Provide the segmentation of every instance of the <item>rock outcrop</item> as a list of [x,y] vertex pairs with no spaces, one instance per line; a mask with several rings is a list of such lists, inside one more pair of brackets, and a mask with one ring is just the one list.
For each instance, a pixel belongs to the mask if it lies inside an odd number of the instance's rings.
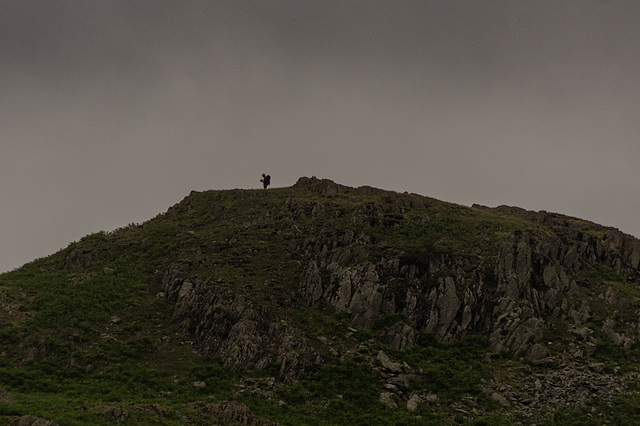
[[251,426],[276,426],[277,424],[273,422],[259,418],[253,414],[247,406],[235,401],[222,401],[218,403],[207,404],[199,408],[200,416],[207,419],[224,424],[233,424]]
[[[407,318],[402,330],[394,336],[385,333],[385,341],[394,348],[406,349],[412,341],[402,338],[420,332],[433,332],[442,342],[453,342],[469,334],[481,332],[489,334],[493,349],[536,360],[547,355],[545,338],[553,328],[550,318],[583,326],[592,318],[592,308],[586,295],[589,291],[589,277],[599,265],[633,281],[638,277],[639,241],[615,231],[607,230],[603,238],[588,235],[577,229],[558,237],[519,233],[506,237],[493,258],[480,265],[476,259],[441,254],[433,257],[424,265],[403,263],[403,252],[392,252],[374,261],[356,254],[369,252],[365,238],[352,242],[354,238],[336,237],[348,244],[341,250],[316,250],[304,271],[299,294],[314,306],[331,305],[338,311],[347,312],[355,326],[372,327],[376,320],[385,314],[402,314]],[[628,347],[637,340],[638,318],[625,328],[612,321],[604,323],[603,328],[617,343]],[[601,297],[614,309],[630,308],[630,301],[618,297],[611,287]]]
[[255,304],[250,298],[233,291],[222,284],[195,277],[190,277],[183,272],[169,269],[163,277],[163,288],[168,300],[175,302],[173,319],[192,341],[194,348],[202,353],[220,356],[227,367],[241,367],[251,369],[261,369],[272,363],[278,363],[281,376],[288,380],[304,377],[309,371],[310,366],[320,365],[322,358],[307,341],[303,333],[283,319],[279,319],[267,306]]
[[11,426],[58,426],[58,423],[53,421],[38,417],[29,415],[26,415],[19,418],[12,423]]
[[[329,206],[333,197],[377,197],[381,202],[352,201],[351,223],[382,229],[406,226],[413,211],[423,211],[436,202],[428,198],[365,187],[352,189],[327,180],[302,177],[294,187],[310,191],[315,201],[297,197],[285,198],[280,206],[267,206],[258,221],[274,221],[278,234],[283,234],[288,242],[281,256],[305,263],[294,298],[273,298],[270,311],[262,304],[254,303],[250,294],[239,292],[212,277],[191,276],[187,268],[170,268],[162,280],[163,291],[175,305],[173,319],[189,337],[198,351],[221,356],[227,365],[261,369],[273,361],[281,365],[281,373],[288,377],[299,377],[324,359],[297,328],[278,314],[280,309],[297,298],[317,309],[328,306],[348,315],[353,325],[370,329],[382,318],[399,314],[404,319],[379,330],[379,338],[392,348],[404,350],[413,346],[419,333],[433,333],[441,342],[454,342],[470,334],[481,333],[488,335],[494,352],[506,352],[532,360],[542,359],[550,353],[549,339],[554,333],[554,322],[565,321],[583,329],[593,316],[592,295],[599,267],[628,282],[639,282],[640,242],[616,230],[546,212],[532,212],[505,206],[492,209],[476,206],[475,210],[530,224],[501,237],[498,243],[480,254],[433,249],[421,256],[410,256],[402,246],[388,248],[381,252],[375,233],[364,231],[361,226],[324,227],[322,221],[339,219],[347,210]],[[608,321],[601,325],[603,332],[620,345],[628,347],[638,339],[640,322],[637,317],[630,321]],[[611,288],[603,290],[601,298],[613,312],[628,308],[631,302]],[[91,255],[75,252],[68,259],[67,268],[85,264]],[[238,245],[242,237],[240,232],[217,246],[221,250]],[[189,210],[202,195],[193,192],[182,204]],[[223,206],[213,209],[217,218],[233,209]],[[435,219],[426,214],[418,223]],[[474,208],[456,214],[472,215]],[[496,238],[488,233],[486,239]],[[587,344],[595,338],[583,340]]]
[[[230,251],[236,256],[227,260],[234,265],[250,265],[260,250],[253,248],[241,250],[245,236],[252,230],[268,229],[279,249],[270,251],[272,263],[301,265],[293,281],[258,302],[251,286],[244,286],[240,275],[233,285],[213,275],[201,275],[183,263],[167,268],[162,279],[162,292],[174,305],[173,319],[199,352],[222,357],[226,366],[259,369],[275,365],[287,382],[307,376],[330,358],[354,353],[352,349],[331,345],[325,336],[314,340],[292,319],[289,308],[298,304],[321,311],[328,309],[348,317],[354,329],[371,329],[377,341],[399,351],[413,348],[421,335],[429,333],[441,342],[452,343],[472,334],[487,335],[493,354],[505,353],[533,363],[560,358],[571,360],[567,371],[538,378],[527,385],[539,391],[535,397],[501,385],[487,384],[487,391],[503,407],[551,405],[570,395],[577,405],[593,394],[586,377],[592,371],[580,362],[604,340],[628,349],[640,339],[640,322],[634,295],[640,280],[640,241],[617,230],[561,215],[502,206],[498,208],[447,206],[428,198],[365,187],[354,189],[316,178],[301,178],[295,187],[309,196],[287,196],[278,204],[267,205],[242,227],[236,226],[225,241],[211,243],[209,251]],[[390,407],[402,400],[411,411],[424,401],[432,403],[434,396],[428,393],[399,396],[389,387],[379,398]],[[367,359],[383,364],[382,374],[392,375],[401,387],[412,373],[380,352]],[[605,373],[596,379],[605,395],[617,396],[623,387]],[[213,206],[213,220],[229,220],[234,207]],[[174,209],[193,210],[203,195],[195,192]],[[87,262],[88,256],[77,253],[69,258],[67,268]],[[240,192],[232,194],[236,200],[248,195]]]

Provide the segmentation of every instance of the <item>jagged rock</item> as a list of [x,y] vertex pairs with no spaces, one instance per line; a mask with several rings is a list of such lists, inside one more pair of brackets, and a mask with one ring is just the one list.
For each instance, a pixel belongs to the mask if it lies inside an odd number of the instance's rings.
[[[387,313],[402,312],[407,315],[409,325],[397,325],[380,333],[382,341],[396,348],[408,348],[412,346],[411,335],[421,331],[431,331],[443,342],[453,342],[471,332],[483,330],[490,332],[492,348],[497,351],[508,351],[519,356],[542,356],[541,345],[532,350],[535,344],[545,345],[541,340],[549,324],[543,319],[550,316],[563,320],[571,318],[576,325],[590,321],[593,312],[587,300],[569,301],[566,296],[576,299],[580,297],[581,291],[575,280],[569,277],[583,267],[586,258],[601,262],[606,251],[597,239],[586,244],[587,239],[576,232],[576,242],[558,238],[544,239],[529,233],[519,232],[504,240],[497,258],[493,288],[485,287],[486,271],[477,271],[469,259],[431,258],[427,274],[414,264],[401,265],[397,258],[386,258],[377,263],[366,260],[347,265],[351,261],[350,250],[332,253],[329,244],[323,244],[324,250],[314,250],[315,256],[307,269],[300,291],[316,307],[329,303],[339,311],[347,311],[356,325],[369,328],[376,318]],[[530,215],[545,223],[567,223],[561,216],[547,213],[535,213],[509,209],[510,214]],[[382,277],[399,278],[408,283],[404,293],[393,292]],[[380,206],[368,208],[362,215],[375,222],[385,215]],[[439,285],[426,287],[420,284],[435,274],[440,274]],[[320,265],[326,265],[329,276],[321,277]],[[630,340],[613,336],[622,345],[629,345]],[[347,245],[352,237],[348,236],[344,241]],[[489,307],[497,303],[492,312]]]
[[622,346],[626,348],[630,348],[635,341],[631,338],[627,337],[615,331],[616,322],[612,319],[608,319],[603,322],[602,329],[604,332],[608,334],[611,338],[617,345]]
[[382,403],[388,407],[392,408],[396,408],[397,407],[397,403],[395,401],[394,396],[395,394],[391,392],[382,392],[380,395],[379,399],[381,403]]
[[422,404],[422,400],[417,394],[413,394],[408,400],[406,405],[408,410],[413,411],[417,410],[418,407],[421,402]]
[[384,368],[393,373],[398,373],[402,372],[402,364],[394,362],[381,350],[378,354],[376,358],[381,363]]
[[195,340],[194,348],[206,354],[214,354],[224,359],[225,366],[235,368],[263,368],[272,362],[279,363],[282,377],[289,381],[303,377],[322,359],[300,330],[282,321],[270,321],[271,313],[261,306],[253,306],[251,300],[223,286],[211,286],[209,281],[194,277],[189,277],[180,271],[168,270],[163,277],[163,289],[170,301],[175,301],[173,319],[185,333]]
[[92,258],[92,254],[90,251],[86,251],[80,248],[77,248],[70,252],[66,258],[64,262],[64,268],[68,270],[71,269],[76,269],[85,268],[91,264]]
[[308,188],[310,192],[320,195],[331,196],[339,193],[347,189],[345,186],[339,185],[332,181],[328,179],[318,179],[314,177],[310,178],[304,177],[300,177],[294,186],[297,187],[304,187]]
[[398,375],[390,377],[390,382],[398,387],[409,388],[410,386],[411,381],[416,378],[416,374],[396,374]]
[[604,401],[610,401],[625,391],[620,382],[620,378],[606,372],[604,364],[600,365],[591,364],[591,368],[586,369],[577,363],[551,356],[546,362],[558,365],[563,365],[563,368],[546,370],[542,373],[535,374],[525,371],[521,373],[519,378],[520,384],[513,387],[515,377],[511,377],[508,382],[487,382],[485,392],[499,400],[494,394],[501,395],[511,406],[516,407],[518,411],[526,417],[536,417],[543,413],[546,407],[578,407],[597,395]]
[[256,417],[247,406],[236,401],[222,401],[218,403],[207,404],[200,408],[200,413],[202,417],[208,418],[214,421],[221,422],[225,424],[237,424],[249,426],[275,426],[276,423]]
[[96,410],[106,419],[111,421],[115,421],[119,423],[125,421],[129,418],[129,414],[127,410],[122,407],[102,404],[96,406]]
[[437,402],[439,398],[438,397],[436,394],[430,394],[432,393],[426,395],[425,400],[431,403]]
[[[490,338],[492,346],[496,351],[508,351],[513,353],[518,356],[522,356],[529,351],[532,343],[541,339],[543,335],[544,320],[534,317],[530,317],[524,320],[519,317],[518,313],[522,314],[524,312],[506,310],[505,314],[499,317]],[[531,314],[525,311],[526,316]]]
[[588,302],[586,300],[582,300],[577,308],[578,309],[569,308],[569,317],[573,320],[575,324],[579,324],[587,322],[591,317],[590,307]]
[[11,426],[58,426],[58,423],[53,421],[38,417],[29,415],[26,415],[19,418],[12,423],[11,422]]
[[388,328],[382,333],[380,338],[383,343],[394,349],[404,350],[412,348],[415,344],[416,338],[416,333],[414,328],[403,322],[399,322]]
[[557,288],[561,286],[561,282],[557,270],[557,266],[553,264],[547,264],[543,271],[543,280],[546,286],[550,288]]
[[593,334],[593,330],[590,329],[586,327],[580,327],[582,328],[577,328],[569,330],[571,334],[581,338],[581,340],[585,341]]
[[437,314],[432,316],[426,326],[426,330],[435,332],[437,336],[446,341],[455,340],[455,338],[449,338],[447,333],[452,327],[455,328],[454,320],[457,315],[462,303],[457,296],[457,291],[454,280],[450,277],[446,277],[443,283],[438,287],[437,291],[431,291],[430,298]]
[[538,361],[544,358],[548,355],[548,351],[546,347],[545,347],[541,344],[538,343],[533,345],[530,350],[527,357],[530,361]]
[[169,410],[169,408],[165,406],[158,404],[131,404],[130,409],[134,410],[152,414],[160,417],[164,417]]
[[301,288],[301,292],[311,303],[315,305],[319,301],[320,301],[323,295],[322,278],[321,280],[320,274],[317,263],[313,260],[311,260],[306,270],[304,278],[305,286]]
[[505,407],[510,405],[509,401],[502,395],[499,393],[495,392],[491,394],[491,398],[498,402],[501,405]]
[[610,304],[615,305],[617,304],[618,294],[618,292],[614,289],[612,287],[608,287],[606,291],[603,296],[603,298],[609,302]]

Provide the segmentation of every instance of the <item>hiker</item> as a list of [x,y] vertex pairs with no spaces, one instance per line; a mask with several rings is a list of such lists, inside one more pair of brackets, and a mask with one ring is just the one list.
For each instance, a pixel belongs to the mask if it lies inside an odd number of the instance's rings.
[[270,175],[268,175],[262,174],[262,179],[260,180],[263,184],[264,189],[268,189],[267,188],[270,184],[270,179],[271,179]]

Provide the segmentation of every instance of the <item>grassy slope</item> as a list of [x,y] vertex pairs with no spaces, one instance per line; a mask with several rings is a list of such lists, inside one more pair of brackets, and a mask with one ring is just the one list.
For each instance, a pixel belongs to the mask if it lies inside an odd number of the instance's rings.
[[[162,274],[171,265],[182,265],[198,276],[213,276],[259,302],[292,296],[304,259],[291,257],[284,248],[329,229],[356,229],[374,237],[379,254],[389,248],[401,248],[416,259],[431,252],[447,252],[469,256],[483,263],[503,237],[521,229],[543,234],[551,232],[521,216],[512,216],[425,199],[425,205],[389,219],[400,221],[394,226],[376,226],[357,214],[370,205],[390,205],[388,194],[360,195],[354,189],[328,198],[310,194],[306,189],[295,187],[265,191],[224,191],[195,193],[165,213],[141,225],[131,225],[113,232],[90,235],[51,256],[0,276],[0,290],[6,306],[14,307],[0,312],[0,388],[10,392],[18,403],[0,403],[0,418],[7,421],[21,414],[37,415],[68,425],[108,424],[112,421],[99,413],[101,404],[125,407],[130,415],[127,424],[183,424],[186,420],[202,424],[196,403],[233,399],[244,401],[257,414],[285,424],[438,424],[442,419],[439,406],[470,396],[494,416],[483,421],[500,424],[500,408],[479,389],[482,380],[492,377],[493,367],[484,357],[485,340],[471,339],[452,346],[442,345],[425,336],[414,350],[393,352],[394,357],[424,371],[426,379],[414,386],[433,390],[445,399],[434,405],[425,404],[416,412],[385,407],[377,400],[383,384],[357,356],[325,365],[316,375],[293,386],[276,382],[272,400],[250,392],[240,392],[239,383],[263,383],[268,372],[226,371],[217,360],[195,354],[170,323],[172,306],[157,295]],[[310,336],[325,336],[346,346],[365,346],[374,352],[384,347],[369,329],[349,333],[346,319],[331,312],[312,311],[302,305],[282,314],[295,319]],[[64,269],[65,261],[73,252],[91,259],[87,267]],[[309,214],[296,216],[280,206],[293,204]],[[298,233],[281,232],[283,222],[293,223]],[[325,213],[314,217],[312,210],[323,203]],[[161,407],[165,415],[154,414],[150,407]],[[206,387],[194,387],[191,383],[205,381]]]

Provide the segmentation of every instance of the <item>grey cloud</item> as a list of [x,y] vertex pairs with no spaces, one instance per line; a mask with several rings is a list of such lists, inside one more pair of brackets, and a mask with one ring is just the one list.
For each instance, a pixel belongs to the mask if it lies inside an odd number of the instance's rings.
[[271,172],[274,186],[290,185],[302,174],[327,177],[349,185],[369,185],[419,193],[458,203],[507,204],[563,212],[598,221],[640,235],[633,212],[639,207],[633,186],[638,179],[640,91],[640,52],[635,45],[640,35],[640,3],[630,0],[389,1],[371,0],[186,1],[128,0],[93,2],[68,0],[12,1],[5,2],[0,17],[0,121],[3,149],[0,165],[1,221],[10,225],[0,236],[3,241],[30,241],[0,250],[0,270],[48,253],[85,234],[150,218],[194,189],[257,187],[260,172]]

